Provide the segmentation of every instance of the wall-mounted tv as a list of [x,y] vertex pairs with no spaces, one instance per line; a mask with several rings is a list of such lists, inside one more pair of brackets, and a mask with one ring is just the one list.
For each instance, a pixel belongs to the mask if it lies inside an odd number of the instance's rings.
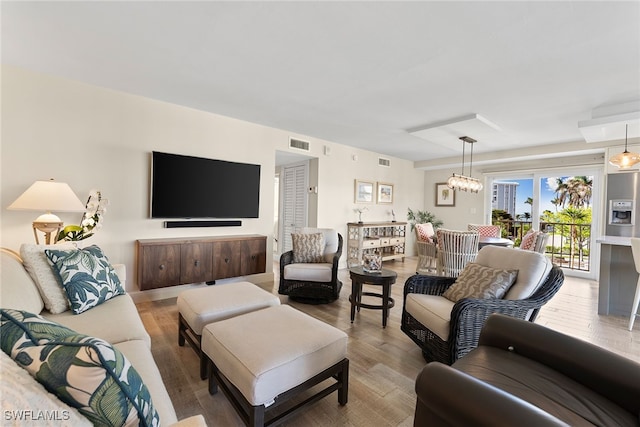
[[260,165],[241,163],[160,152],[153,151],[152,156],[151,192],[151,218],[259,218]]

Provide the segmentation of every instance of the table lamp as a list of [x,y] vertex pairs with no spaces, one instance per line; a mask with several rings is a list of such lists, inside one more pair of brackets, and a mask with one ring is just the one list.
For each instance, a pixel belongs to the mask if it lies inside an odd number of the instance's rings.
[[19,210],[42,211],[46,212],[34,220],[32,224],[36,244],[39,244],[37,230],[43,232],[45,237],[45,244],[50,244],[56,242],[59,231],[62,227],[63,223],[57,215],[51,213],[52,211],[61,212],[83,212],[85,207],[67,183],[56,182],[52,179],[48,181],[36,181],[20,196],[7,208],[10,210]]

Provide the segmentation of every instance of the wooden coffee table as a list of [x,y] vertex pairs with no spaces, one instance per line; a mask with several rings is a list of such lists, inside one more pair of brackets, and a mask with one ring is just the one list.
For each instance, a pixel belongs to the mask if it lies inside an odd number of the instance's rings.
[[[391,286],[395,283],[397,276],[396,272],[384,268],[378,273],[369,273],[364,271],[362,266],[349,268],[350,276],[352,283],[352,292],[349,298],[351,305],[351,324],[354,321],[356,309],[359,313],[360,308],[382,310],[382,323],[384,329],[386,327],[389,311],[395,304],[394,300],[390,295]],[[367,304],[362,302],[362,295],[381,298],[383,304],[377,305]],[[363,292],[363,284],[378,285],[382,286],[382,293]]]

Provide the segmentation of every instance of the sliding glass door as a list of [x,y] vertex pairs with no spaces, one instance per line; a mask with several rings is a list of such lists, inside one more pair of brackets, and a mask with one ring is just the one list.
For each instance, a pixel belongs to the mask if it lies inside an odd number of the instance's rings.
[[595,262],[597,255],[596,237],[599,232],[599,214],[601,210],[602,197],[595,197],[600,194],[602,172],[594,168],[576,168],[560,170],[536,171],[525,173],[501,173],[488,176],[488,195],[491,212],[487,213],[487,219],[491,218],[492,223],[501,225],[503,229],[503,236],[512,238],[518,246],[524,235],[531,229],[545,231],[549,236],[544,252],[554,263],[564,268],[567,274],[591,278],[595,278]]

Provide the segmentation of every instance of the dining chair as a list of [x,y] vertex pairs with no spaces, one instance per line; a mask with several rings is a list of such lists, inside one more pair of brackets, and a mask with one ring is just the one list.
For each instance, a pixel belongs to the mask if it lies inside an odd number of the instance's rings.
[[449,277],[457,277],[467,264],[474,261],[478,253],[479,247],[479,233],[476,231],[458,231],[454,230],[438,229],[436,232],[438,255],[437,259],[438,265],[437,269],[439,274]]
[[496,225],[468,224],[468,231],[477,231],[481,237],[495,237],[497,238],[501,237],[501,227]]
[[416,224],[415,226],[417,249],[418,247],[418,262],[416,272],[419,273],[431,273],[436,272],[437,266],[437,248],[434,241],[435,233],[432,223],[426,223],[424,224]]

